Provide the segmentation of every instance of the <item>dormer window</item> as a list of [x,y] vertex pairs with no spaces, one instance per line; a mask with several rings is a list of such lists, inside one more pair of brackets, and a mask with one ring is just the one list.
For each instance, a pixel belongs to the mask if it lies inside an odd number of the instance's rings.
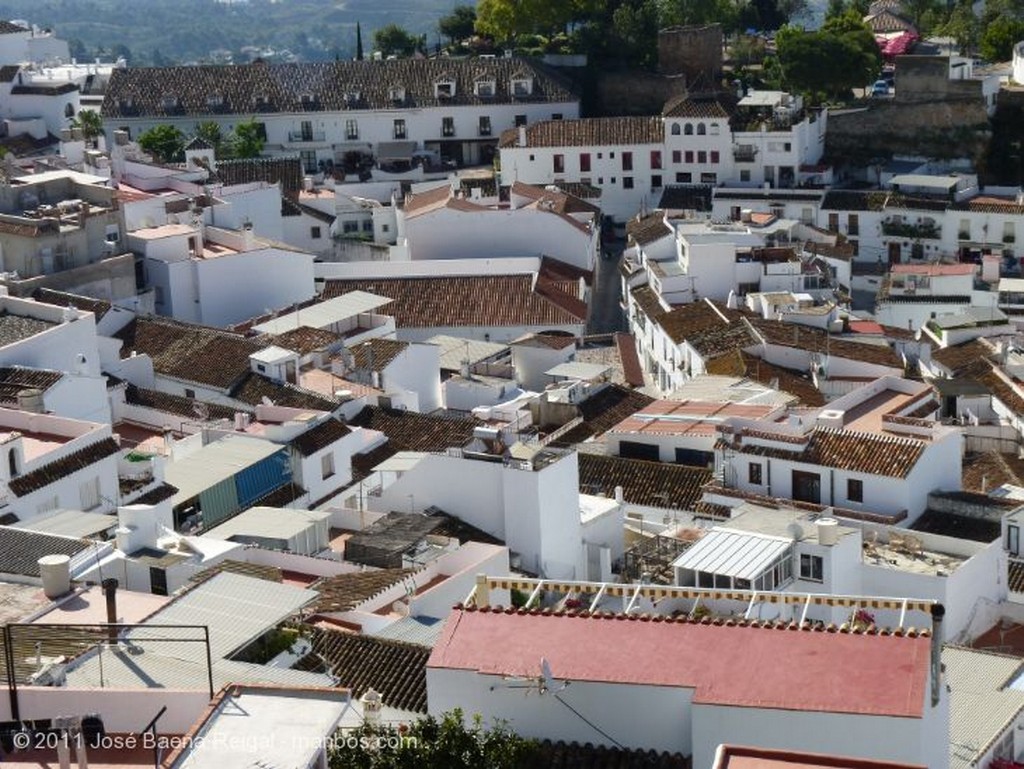
[[405,101],[405,89],[401,86],[392,86],[389,90],[389,99],[393,102],[399,103]]
[[121,98],[119,103],[122,110],[130,110],[134,109],[134,100],[131,96]]
[[455,95],[456,89],[456,85],[454,80],[450,78],[444,78],[435,82],[435,97],[439,99],[446,99],[451,98]]
[[316,96],[310,92],[306,92],[300,95],[300,99],[301,103],[304,108],[309,108],[314,107],[317,101]]
[[360,97],[361,96],[360,92],[353,90],[344,93],[344,101],[347,106],[353,106],[359,103]]
[[495,94],[495,81],[490,79],[482,79],[475,82],[475,96],[482,98],[492,98]]
[[178,108],[178,99],[176,95],[172,94],[165,94],[161,100],[161,105],[164,110],[172,110]]
[[214,110],[222,108],[224,104],[224,100],[222,95],[218,93],[208,95],[207,100],[207,104],[209,108]]
[[269,107],[269,100],[268,96],[264,93],[259,93],[254,95],[253,100],[255,109],[264,109]]
[[532,78],[526,77],[513,78],[511,82],[511,92],[514,97],[527,97],[532,95],[533,82]]

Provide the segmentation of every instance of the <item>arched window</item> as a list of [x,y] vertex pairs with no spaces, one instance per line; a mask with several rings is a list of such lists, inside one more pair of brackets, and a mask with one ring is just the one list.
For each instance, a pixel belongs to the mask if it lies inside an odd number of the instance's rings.
[[706,133],[706,129],[705,124],[701,123],[697,124],[697,135],[705,135]]
[[15,450],[11,449],[8,454],[9,470],[9,476],[12,478],[17,477],[19,473],[17,461],[17,455]]
[[671,129],[671,135],[681,135],[681,126],[677,123],[673,123]]
[[685,125],[685,129],[684,131],[685,135],[693,135],[693,125],[689,123]]
[[72,104],[68,103],[65,107],[64,114],[66,118],[73,118],[75,113],[74,112],[74,108]]

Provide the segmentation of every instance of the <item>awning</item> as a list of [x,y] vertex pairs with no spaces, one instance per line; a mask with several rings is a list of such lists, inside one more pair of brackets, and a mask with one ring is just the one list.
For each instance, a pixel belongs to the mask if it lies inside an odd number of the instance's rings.
[[397,141],[395,142],[382,142],[378,144],[377,156],[379,161],[411,160],[416,149],[416,142],[412,141]]
[[677,568],[753,581],[792,546],[791,540],[748,532],[714,528],[680,556],[673,565]]

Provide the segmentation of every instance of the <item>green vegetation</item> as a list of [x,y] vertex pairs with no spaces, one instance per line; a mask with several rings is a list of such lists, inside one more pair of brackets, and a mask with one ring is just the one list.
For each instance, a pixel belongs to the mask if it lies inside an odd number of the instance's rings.
[[424,51],[426,47],[426,36],[418,37],[411,34],[397,24],[391,23],[375,31],[374,36],[374,47],[385,57],[393,56],[404,57],[410,56],[417,51]]
[[138,138],[138,144],[146,152],[154,156],[155,160],[164,163],[174,163],[181,162],[184,158],[184,146],[186,142],[186,137],[179,129],[170,125],[158,125],[140,134]]
[[95,146],[96,140],[103,132],[102,119],[100,115],[97,111],[89,109],[85,109],[80,111],[76,117],[71,122],[72,127],[81,129],[84,138],[89,145]]
[[233,135],[229,136],[229,143],[230,147],[229,156],[237,158],[251,158],[258,157],[262,152],[265,137],[263,132],[263,128],[254,117],[240,123],[235,127]]
[[1006,16],[995,19],[986,26],[980,41],[980,51],[983,58],[990,61],[1006,61],[1011,58],[1013,46],[1024,38],[1024,20]]
[[439,719],[430,716],[416,722],[406,731],[385,727],[348,732],[333,743],[329,758],[331,769],[470,769],[526,769],[537,764],[537,743],[520,737],[500,724],[485,730],[478,715],[468,727],[463,723],[463,713],[456,709]]

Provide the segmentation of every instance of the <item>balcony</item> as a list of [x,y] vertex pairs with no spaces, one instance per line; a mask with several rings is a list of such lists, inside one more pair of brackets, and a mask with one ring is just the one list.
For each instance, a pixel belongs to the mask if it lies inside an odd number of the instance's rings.
[[734,160],[737,162],[754,162],[758,151],[757,147],[753,145],[734,145],[733,150]]
[[292,143],[322,143],[326,141],[325,132],[321,131],[296,131],[288,133],[288,140]]
[[933,222],[925,222],[914,224],[893,220],[882,221],[882,231],[885,236],[898,237],[913,239],[941,239],[941,228]]

